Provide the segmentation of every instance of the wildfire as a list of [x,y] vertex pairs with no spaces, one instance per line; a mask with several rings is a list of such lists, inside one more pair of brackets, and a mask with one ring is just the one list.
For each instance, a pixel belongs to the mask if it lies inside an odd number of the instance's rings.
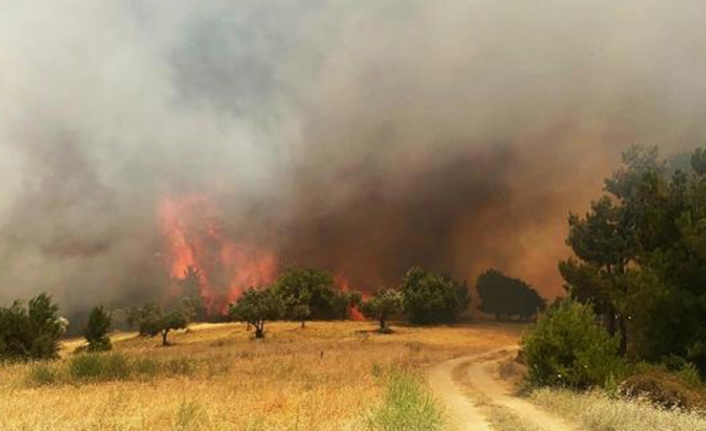
[[[350,290],[349,280],[345,277],[339,274],[334,277],[334,281],[336,286],[340,291],[345,292]],[[365,320],[365,318],[360,311],[356,306],[351,306],[348,311],[351,319],[357,321],[361,321]],[[364,300],[368,298],[368,294],[361,292]]]
[[246,288],[272,283],[276,275],[277,263],[275,255],[269,251],[253,245],[244,240],[229,238],[224,232],[215,210],[206,197],[198,195],[188,195],[178,198],[166,198],[161,202],[160,217],[165,243],[165,264],[173,282],[171,288],[173,294],[185,294],[177,282],[187,274],[190,268],[197,268],[199,272],[198,288],[200,297],[209,314],[223,314],[227,312],[228,304],[238,298]]

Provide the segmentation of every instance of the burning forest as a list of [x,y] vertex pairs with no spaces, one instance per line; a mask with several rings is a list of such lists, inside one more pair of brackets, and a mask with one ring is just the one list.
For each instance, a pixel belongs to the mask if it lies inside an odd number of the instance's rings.
[[[490,267],[524,278],[550,298],[564,293],[555,262],[566,255],[567,212],[582,210],[618,160],[620,148],[634,142],[661,143],[664,154],[677,154],[704,136],[702,74],[703,29],[691,25],[694,16],[684,4],[661,14],[659,5],[633,7],[665,18],[663,22],[633,19],[629,8],[615,10],[602,3],[553,10],[553,5],[407,2],[319,4],[300,2],[210,0],[176,8],[155,2],[112,2],[73,14],[65,1],[52,2],[41,15],[30,6],[8,5],[0,19],[0,63],[2,67],[0,133],[0,241],[2,301],[48,291],[72,312],[85,312],[90,304],[101,302],[119,307],[176,294],[188,268],[200,272],[199,296],[213,313],[220,313],[248,287],[269,284],[282,269],[294,265],[321,268],[346,279],[353,289],[369,292],[396,285],[409,267],[419,265],[470,281]],[[673,49],[688,40],[692,50]],[[510,25],[516,32],[498,31]]]
[[229,303],[234,302],[248,287],[260,287],[272,283],[276,277],[277,261],[273,253],[259,248],[243,240],[234,239],[229,237],[213,207],[204,196],[189,196],[178,199],[163,199],[160,209],[160,216],[165,244],[164,262],[172,282],[170,287],[173,294],[184,295],[193,293],[184,290],[185,281],[192,279],[198,290],[197,296],[201,298],[208,314],[225,314]]

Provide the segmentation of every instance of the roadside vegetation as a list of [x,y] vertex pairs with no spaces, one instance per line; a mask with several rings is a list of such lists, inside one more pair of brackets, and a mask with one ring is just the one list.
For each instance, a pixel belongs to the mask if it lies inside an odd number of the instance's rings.
[[605,195],[591,204],[591,208],[584,216],[570,215],[568,242],[576,256],[560,263],[560,271],[566,283],[568,298],[554,303],[523,338],[521,357],[528,367],[527,378],[533,400],[543,407],[579,421],[591,430],[617,430],[658,429],[683,430],[706,429],[706,300],[706,150],[693,152],[690,168],[673,170],[668,162],[659,160],[655,148],[634,147],[623,154],[623,166],[605,181]]
[[445,421],[443,411],[439,404],[435,399],[422,376],[408,372],[395,371],[385,377],[385,383],[382,403],[373,408],[366,421],[366,428],[371,431],[439,431],[444,430]]
[[697,412],[691,412],[680,409],[667,409],[657,407],[647,400],[637,399],[621,399],[599,390],[583,393],[578,393],[564,389],[553,389],[543,388],[532,392],[531,400],[541,407],[573,421],[586,429],[594,431],[631,431],[650,430],[693,431],[706,429],[706,416]]

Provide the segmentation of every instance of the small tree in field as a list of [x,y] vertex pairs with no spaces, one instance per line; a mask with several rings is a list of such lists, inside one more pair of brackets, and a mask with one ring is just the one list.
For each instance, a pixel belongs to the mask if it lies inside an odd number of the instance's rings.
[[255,338],[264,338],[264,325],[267,320],[273,320],[278,318],[282,315],[283,307],[283,301],[276,291],[271,288],[263,289],[250,288],[239,298],[235,304],[231,304],[230,311],[230,316],[233,320],[245,322],[255,327]]
[[88,343],[88,351],[94,352],[111,350],[112,347],[110,339],[108,335],[112,324],[112,317],[110,313],[106,311],[102,305],[95,307],[91,312],[86,327],[84,331],[84,335]]
[[538,322],[522,340],[522,346],[529,369],[529,383],[539,386],[557,386],[583,389],[591,387],[604,385],[611,377],[615,377],[622,372],[622,360],[618,356],[619,338],[610,336],[607,331],[596,323],[594,314],[590,305],[585,305],[569,299],[564,299],[553,306],[539,318]]
[[141,316],[140,327],[140,332],[152,337],[158,335],[162,335],[162,345],[165,346],[169,345],[168,338],[168,333],[173,330],[184,329],[188,327],[188,318],[182,310],[175,310],[167,313],[159,307],[154,305],[147,307],[143,307],[143,312]]
[[450,323],[455,321],[461,312],[467,309],[470,299],[468,288],[465,284],[461,284],[448,276],[427,271],[419,267],[412,267],[407,273],[403,281],[401,288],[404,310],[410,322],[414,324],[427,324]]
[[291,317],[301,322],[301,328],[304,328],[305,326],[306,319],[310,316],[311,312],[310,307],[306,304],[296,304],[291,309]]
[[402,309],[402,296],[399,291],[392,289],[380,290],[372,297],[361,304],[361,311],[365,317],[379,321],[379,332],[389,332],[388,320],[392,317],[400,313]]

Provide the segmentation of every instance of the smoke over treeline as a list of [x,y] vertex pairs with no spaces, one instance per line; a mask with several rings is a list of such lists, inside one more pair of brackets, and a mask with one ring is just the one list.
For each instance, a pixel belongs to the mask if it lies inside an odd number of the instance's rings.
[[115,304],[158,297],[169,276],[164,263],[164,242],[159,219],[159,203],[167,197],[205,195],[215,208],[224,236],[272,251],[281,265],[292,263],[322,267],[346,278],[358,289],[394,283],[412,263],[446,271],[470,281],[489,265],[532,282],[548,296],[561,293],[555,262],[568,253],[563,243],[568,210],[581,210],[600,190],[602,178],[615,167],[620,147],[635,142],[660,145],[666,154],[697,144],[705,136],[706,92],[706,29],[699,21],[706,9],[702,2],[608,1],[310,1],[176,1],[0,0],[0,301],[49,290],[67,309],[76,310],[100,302]]

